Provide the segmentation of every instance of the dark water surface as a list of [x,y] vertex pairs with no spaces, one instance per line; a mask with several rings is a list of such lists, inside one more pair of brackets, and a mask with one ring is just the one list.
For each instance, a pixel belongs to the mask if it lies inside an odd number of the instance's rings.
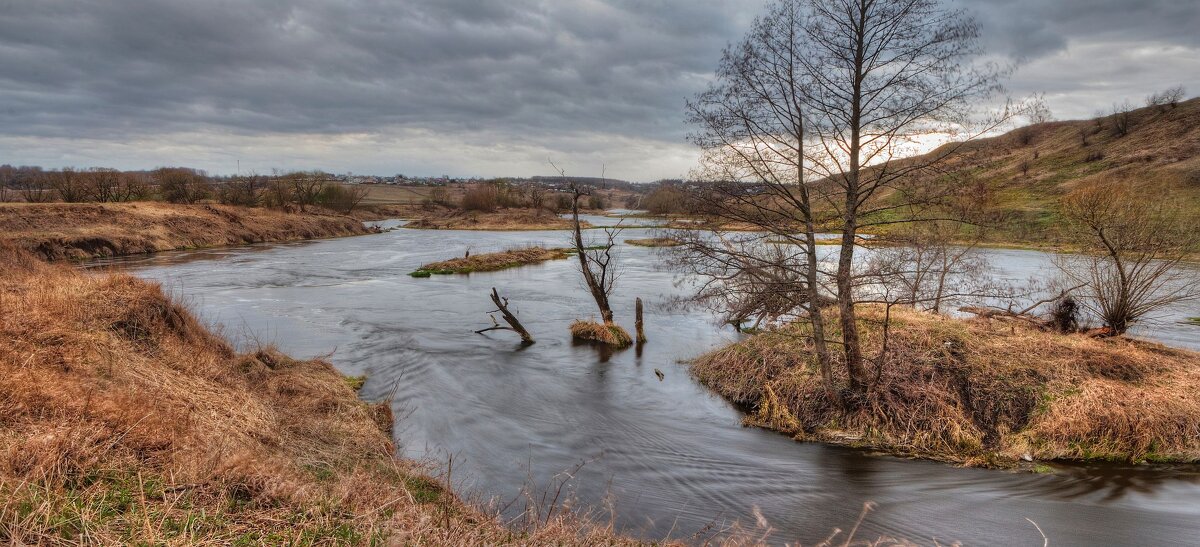
[[[631,328],[634,297],[646,299],[648,343],[640,354],[634,348],[605,357],[589,346],[572,344],[567,323],[596,313],[570,260],[492,273],[415,279],[406,275],[422,264],[460,255],[469,247],[476,254],[533,242],[565,247],[567,232],[432,232],[400,229],[383,234],[307,243],[165,254],[121,261],[122,266],[183,296],[206,320],[223,325],[227,336],[271,344],[299,357],[326,355],[346,374],[367,374],[363,398],[382,401],[394,392],[397,440],[403,455],[443,462],[453,454],[455,483],[463,494],[513,500],[530,478],[539,489],[584,461],[572,484],[580,503],[600,505],[610,500],[619,529],[652,538],[688,538],[711,524],[718,528],[738,519],[753,526],[756,507],[775,530],[772,541],[816,543],[836,527],[851,527],[866,500],[878,504],[859,537],[887,534],[924,542],[1041,546],[1042,537],[1028,519],[1037,523],[1055,545],[1200,544],[1200,471],[1070,467],[1055,475],[1016,474],[865,455],[857,451],[794,442],[782,436],[739,426],[740,413],[693,381],[679,362],[736,338],[704,313],[673,310],[664,304],[688,287],[676,287],[674,275],[658,270],[654,249],[621,246],[622,273],[614,299],[618,319]],[[509,298],[539,343],[522,349],[511,332],[482,336],[471,331],[490,325],[488,292],[493,285]],[[1002,274],[1021,280],[1050,268],[1045,254],[1020,251],[995,251]],[[1198,347],[1200,333],[1175,324],[1151,331],[1170,344]],[[645,231],[630,230],[622,238],[648,237]]]

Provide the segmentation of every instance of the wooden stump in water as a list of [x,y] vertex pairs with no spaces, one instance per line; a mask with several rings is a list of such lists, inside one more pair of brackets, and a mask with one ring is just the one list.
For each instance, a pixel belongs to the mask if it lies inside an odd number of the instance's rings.
[[643,311],[643,303],[640,297],[636,299],[635,314],[635,318],[636,340],[638,344],[644,344],[646,341],[646,337],[644,332]]

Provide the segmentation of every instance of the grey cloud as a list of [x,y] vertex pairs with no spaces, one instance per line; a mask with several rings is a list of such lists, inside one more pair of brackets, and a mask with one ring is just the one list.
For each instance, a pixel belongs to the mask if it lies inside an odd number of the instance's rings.
[[[446,159],[436,160],[437,150],[421,146],[420,160],[396,170],[465,171],[496,168],[500,162],[482,142],[495,138],[522,150],[514,169],[533,170],[536,154],[629,159],[650,154],[632,178],[679,175],[686,170],[682,100],[702,89],[725,44],[738,39],[765,0],[342,0],[0,0],[0,138],[0,163],[31,161],[16,154],[50,158],[124,154],[113,162],[174,163],[183,159],[131,153],[125,144],[155,138],[180,140],[162,153],[189,150],[188,138],[209,148],[200,157],[278,154],[288,134],[311,144],[312,135],[381,135],[373,154],[355,154],[357,165],[375,168],[401,159],[417,131],[437,134]],[[984,45],[990,52],[1024,59],[1031,70],[1017,73],[1013,89],[1048,92],[1066,106],[1077,100],[1112,102],[1116,94],[1137,91],[1104,83],[1141,60],[1128,44],[1155,44],[1197,51],[1200,10],[1194,0],[961,0],[983,23]],[[1192,67],[1176,56],[1161,66],[1143,67],[1139,85],[1177,84],[1175,70]],[[316,166],[338,166],[343,149],[306,148]],[[75,155],[61,148],[72,142],[93,148]],[[671,157],[656,168],[653,153]],[[210,136],[231,134],[228,146]],[[1088,60],[1063,54],[1086,50]]]

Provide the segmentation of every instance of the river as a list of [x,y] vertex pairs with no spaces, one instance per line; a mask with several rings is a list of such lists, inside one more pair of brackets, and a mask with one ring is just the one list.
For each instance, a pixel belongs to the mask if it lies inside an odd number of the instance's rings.
[[[620,246],[621,274],[613,300],[617,319],[631,327],[635,296],[646,300],[647,346],[606,355],[569,339],[568,322],[596,315],[572,261],[557,261],[500,272],[415,279],[406,275],[422,264],[470,252],[480,253],[533,243],[567,246],[567,232],[513,232],[423,231],[400,229],[376,235],[301,243],[161,254],[110,262],[141,277],[159,280],[204,318],[243,344],[273,344],[298,358],[325,355],[345,374],[368,376],[361,395],[370,401],[392,398],[397,421],[394,432],[402,455],[444,466],[452,456],[455,490],[472,499],[514,500],[528,484],[539,490],[583,463],[569,483],[571,498],[614,518],[619,530],[646,537],[687,539],[740,521],[753,527],[758,513],[774,528],[770,541],[816,543],[837,527],[851,527],[867,500],[878,504],[857,537],[896,536],[923,543],[1042,545],[1035,521],[1054,545],[1194,544],[1200,536],[1200,469],[1157,470],[1111,466],[1063,467],[1055,474],[1020,474],[866,455],[860,451],[795,442],[781,435],[740,426],[740,412],[696,383],[680,362],[738,337],[706,313],[666,305],[689,288],[659,267],[655,249]],[[523,348],[512,333],[473,334],[489,324],[491,286],[507,296],[539,343]],[[1019,280],[1048,273],[1049,257],[1041,252],[989,251],[1000,275]],[[1144,334],[1178,346],[1200,349],[1200,329],[1175,323],[1187,310],[1175,310]],[[651,236],[646,230],[628,230],[621,239]]]

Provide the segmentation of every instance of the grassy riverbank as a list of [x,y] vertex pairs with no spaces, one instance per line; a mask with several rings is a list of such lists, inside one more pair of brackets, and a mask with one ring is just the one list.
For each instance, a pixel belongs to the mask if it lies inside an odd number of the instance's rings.
[[573,250],[561,248],[548,249],[539,247],[518,248],[492,253],[479,254],[460,258],[426,264],[410,274],[414,277],[427,277],[431,275],[464,274],[475,272],[483,272],[496,271],[553,260],[564,259],[570,257]]
[[[405,228],[437,230],[471,230],[494,231],[545,230],[566,230],[572,227],[571,221],[545,210],[521,208],[505,208],[489,212],[434,208],[426,210],[413,210],[414,218]],[[583,222],[584,227],[590,227],[589,223]]]
[[[730,400],[754,411],[746,423],[780,431],[801,440],[826,442],[972,465],[1008,466],[1027,455],[1038,460],[1102,460],[1172,462],[1200,462],[1200,354],[1127,339],[1101,339],[1044,332],[1020,322],[982,319],[962,320],[893,309],[888,360],[872,373],[879,379],[868,393],[846,408],[829,400],[816,372],[805,327],[797,325],[761,334],[697,358],[691,367],[697,379]],[[880,347],[883,311],[866,307],[860,317],[867,347]]]
[[0,204],[0,243],[6,242],[28,250],[48,260],[77,260],[163,251],[268,242],[281,242],[364,234],[372,232],[358,220],[347,216],[316,212],[286,212],[278,210],[217,205],[183,205],[155,202],[80,204]]
[[157,285],[125,275],[95,275],[43,262],[26,252],[0,244],[0,544],[411,544],[466,545],[527,544],[583,545],[633,543],[603,530],[586,527],[573,517],[540,517],[538,525],[517,532],[463,503],[415,463],[394,459],[389,406],[360,402],[348,381],[323,360],[299,361],[269,349],[241,354],[163,294]]

